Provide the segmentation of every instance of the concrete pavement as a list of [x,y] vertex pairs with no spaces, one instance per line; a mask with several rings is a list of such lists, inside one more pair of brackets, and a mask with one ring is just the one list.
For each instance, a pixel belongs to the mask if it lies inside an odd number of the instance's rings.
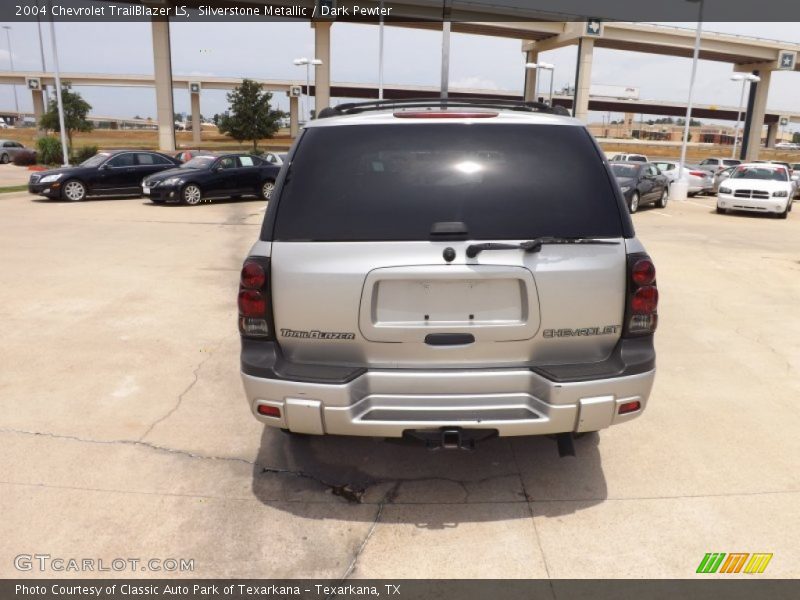
[[[235,300],[239,266],[258,231],[264,203],[249,201],[187,207],[153,206],[139,199],[52,203],[16,193],[0,202],[0,323],[0,450],[4,457],[0,489],[0,577],[102,576],[98,573],[19,572],[12,562],[19,553],[45,553],[57,558],[194,558],[194,570],[174,575],[207,577],[692,577],[705,552],[774,552],[765,577],[796,577],[800,547],[800,422],[797,400],[800,396],[800,209],[785,221],[759,216],[713,214],[713,200],[695,199],[664,209],[644,209],[634,217],[638,233],[656,262],[661,294],[657,381],[646,412],[640,419],[576,440],[577,458],[559,459],[552,439],[492,440],[470,453],[429,452],[415,445],[369,439],[295,438],[261,427],[249,414],[239,382]],[[119,575],[162,576],[166,573],[139,570]]]

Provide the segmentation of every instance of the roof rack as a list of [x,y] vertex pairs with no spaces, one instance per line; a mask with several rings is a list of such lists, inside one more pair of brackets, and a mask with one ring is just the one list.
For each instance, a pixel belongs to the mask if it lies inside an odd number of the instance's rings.
[[322,109],[319,113],[318,119],[358,113],[396,108],[456,108],[473,107],[490,108],[564,115],[569,115],[568,110],[561,106],[551,106],[545,103],[480,97],[471,97],[467,98],[416,98],[385,100],[378,100],[355,103],[346,103]]

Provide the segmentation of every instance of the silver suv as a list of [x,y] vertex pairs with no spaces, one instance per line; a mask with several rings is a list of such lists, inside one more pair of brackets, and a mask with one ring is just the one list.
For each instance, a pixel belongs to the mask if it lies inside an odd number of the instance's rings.
[[655,267],[636,236],[620,191],[598,145],[580,122],[539,104],[427,100],[348,104],[324,111],[302,131],[280,172],[259,236],[243,265],[238,301],[242,376],[248,404],[261,423],[298,433],[421,438],[434,445],[464,446],[484,437],[553,434],[594,431],[635,418],[643,411],[656,373],[653,337],[658,317]]

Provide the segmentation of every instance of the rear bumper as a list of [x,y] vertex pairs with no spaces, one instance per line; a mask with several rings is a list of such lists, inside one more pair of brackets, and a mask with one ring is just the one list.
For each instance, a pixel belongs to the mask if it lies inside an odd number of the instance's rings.
[[[622,341],[609,361],[585,365],[583,371],[573,364],[566,368],[534,369],[527,368],[414,370],[410,369],[325,370],[321,379],[314,381],[299,371],[292,377],[292,367],[281,363],[279,352],[274,352],[275,366],[272,372],[253,368],[248,362],[247,340],[243,349],[242,377],[248,404],[255,417],[265,424],[302,433],[394,437],[401,437],[405,431],[451,428],[494,430],[501,436],[537,435],[598,430],[635,418],[644,410],[655,377],[654,356],[651,339],[631,340],[637,347],[624,349]],[[640,409],[627,414],[618,415],[619,405],[639,401]],[[257,411],[261,404],[279,409],[280,417],[263,416]]]

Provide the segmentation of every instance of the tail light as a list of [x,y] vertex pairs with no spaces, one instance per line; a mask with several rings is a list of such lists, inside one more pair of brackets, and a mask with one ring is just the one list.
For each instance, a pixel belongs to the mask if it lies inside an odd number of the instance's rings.
[[269,259],[261,257],[249,257],[244,263],[241,273],[238,296],[239,330],[241,335],[249,337],[266,338],[271,338],[273,334],[269,276],[270,264]]
[[708,173],[704,171],[689,171],[689,174],[693,176],[698,177],[704,178],[704,177],[708,176]]
[[627,284],[627,297],[623,337],[633,337],[651,334],[656,330],[658,318],[657,312],[658,298],[658,290],[656,284],[656,272],[654,264],[648,255],[643,253],[629,254],[627,260],[628,279]]

